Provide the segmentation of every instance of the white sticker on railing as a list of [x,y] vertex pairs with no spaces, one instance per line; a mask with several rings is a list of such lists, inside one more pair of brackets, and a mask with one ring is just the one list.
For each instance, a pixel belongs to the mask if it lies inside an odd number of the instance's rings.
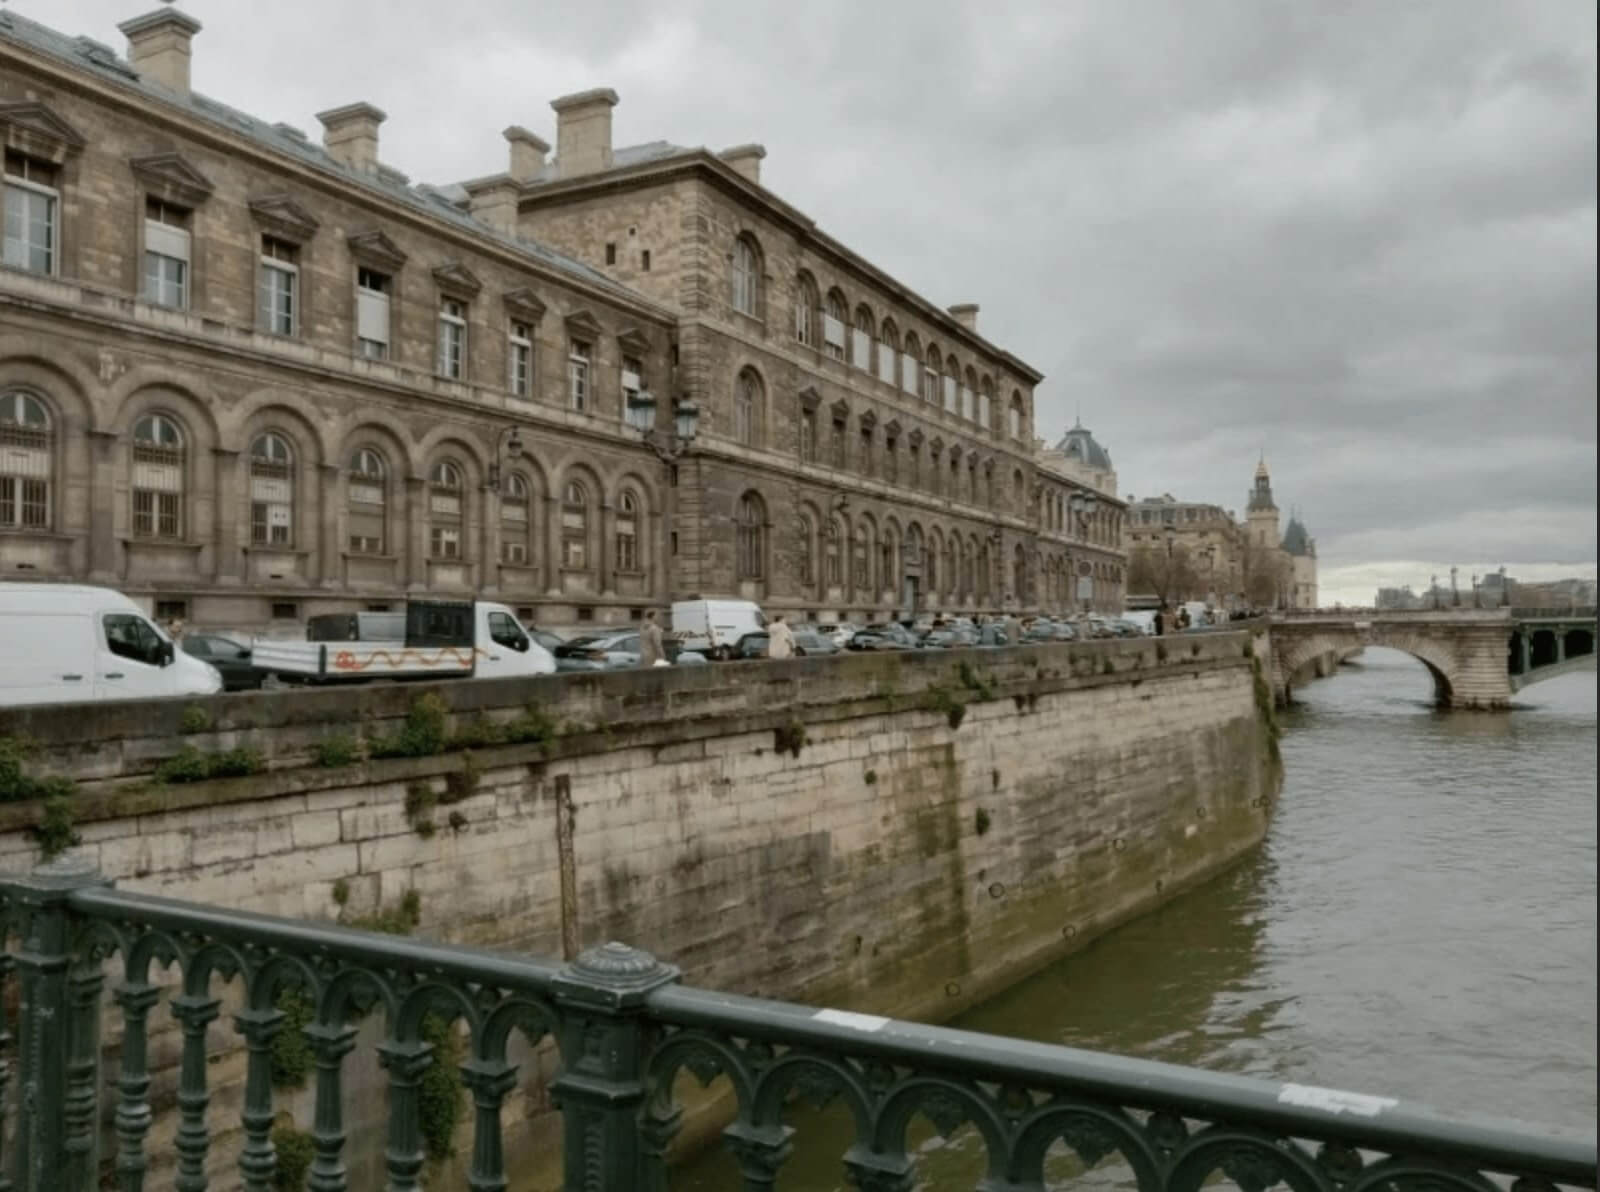
[[1399,1103],[1397,1099],[1322,1087],[1285,1084],[1278,1097],[1279,1103],[1321,1110],[1337,1115],[1345,1112],[1364,1117],[1374,1117]]
[[884,1017],[830,1009],[824,1009],[816,1012],[813,1016],[816,1021],[823,1022],[865,1032],[873,1032],[881,1029],[892,1020]]

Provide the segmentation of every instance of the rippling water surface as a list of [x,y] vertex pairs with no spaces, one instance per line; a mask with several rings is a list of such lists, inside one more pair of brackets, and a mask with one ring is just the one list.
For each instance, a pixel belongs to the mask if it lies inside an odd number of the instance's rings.
[[[1283,799],[1265,845],[1243,865],[1152,915],[1124,927],[961,1018],[962,1027],[1222,1070],[1398,1096],[1442,1111],[1508,1117],[1593,1132],[1596,1116],[1596,683],[1593,675],[1570,676],[1531,687],[1509,713],[1440,713],[1427,706],[1433,684],[1419,663],[1389,650],[1370,650],[1352,665],[1295,693],[1300,705],[1285,714]],[[778,1187],[792,1190],[845,1190],[838,1158],[850,1135],[831,1109],[819,1119],[802,1114],[796,1151]],[[973,1188],[982,1145],[965,1132],[946,1142],[924,1134],[927,1192]],[[707,1192],[740,1187],[733,1165],[720,1154],[675,1175],[672,1187]]]

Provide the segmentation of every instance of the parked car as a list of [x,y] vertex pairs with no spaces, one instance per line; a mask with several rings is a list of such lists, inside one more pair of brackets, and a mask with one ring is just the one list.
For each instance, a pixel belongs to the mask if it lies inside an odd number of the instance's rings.
[[169,636],[152,623],[135,601],[111,589],[81,585],[22,582],[0,584],[0,707],[208,694],[222,690],[223,679],[218,669],[177,649]]
[[209,664],[221,673],[225,692],[260,688],[264,676],[252,662],[252,647],[222,634],[188,632],[179,643],[183,653]]
[[557,673],[622,669],[639,666],[640,636],[634,629],[614,632],[582,635],[562,643],[554,651]]
[[948,649],[973,647],[979,643],[979,635],[976,630],[956,625],[944,625],[930,630],[921,638],[920,645],[925,648],[943,648]]
[[859,627],[847,622],[840,622],[832,625],[818,626],[816,631],[841,649],[847,648],[850,639],[859,631]]
[[1071,623],[1039,620],[1023,632],[1022,640],[1026,643],[1071,641],[1080,639],[1078,632]]
[[898,650],[915,649],[919,647],[918,641],[911,631],[896,623],[868,624],[852,636],[846,648],[853,650]]
[[526,631],[531,639],[553,655],[558,647],[565,644],[565,639],[549,631],[526,627]]
[[759,660],[767,658],[770,641],[770,635],[765,631],[744,634],[733,647],[730,655],[731,659],[740,661],[751,660]]
[[825,635],[808,629],[795,631],[793,635],[797,654],[804,656],[830,656],[840,652],[841,647]]

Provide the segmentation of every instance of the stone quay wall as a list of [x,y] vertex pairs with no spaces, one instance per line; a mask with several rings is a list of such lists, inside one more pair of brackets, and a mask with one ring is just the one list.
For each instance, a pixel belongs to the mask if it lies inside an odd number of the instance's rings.
[[[83,849],[123,888],[276,914],[345,921],[418,897],[418,936],[534,954],[566,954],[615,937],[680,964],[689,984],[905,1018],[940,1021],[1231,864],[1263,838],[1279,782],[1269,687],[1247,632],[946,653],[879,654],[517,680],[386,686],[13,711],[0,716],[0,735],[32,740],[36,769],[79,779],[73,807]],[[441,697],[459,735],[541,709],[552,725],[542,741],[330,766],[314,759],[329,738],[393,734],[423,695]],[[225,1013],[214,1028],[212,1078],[217,1188],[236,1154],[244,1059]],[[207,755],[242,747],[260,750],[272,768],[252,776],[174,786],[153,780],[154,768],[188,745]],[[352,1175],[360,1182],[364,1154],[382,1158],[383,1073],[365,1062],[352,1073]],[[549,1054],[529,1056],[509,1150],[528,1154],[549,1140]],[[178,1041],[160,1010],[152,1018],[156,1156],[174,1129]],[[0,804],[0,867],[19,871],[34,862],[36,807]],[[407,797],[423,788],[438,798],[432,834],[420,834]],[[309,1112],[309,1089],[289,1102],[303,1124]],[[114,1052],[119,1025],[110,1013],[105,1036]]]

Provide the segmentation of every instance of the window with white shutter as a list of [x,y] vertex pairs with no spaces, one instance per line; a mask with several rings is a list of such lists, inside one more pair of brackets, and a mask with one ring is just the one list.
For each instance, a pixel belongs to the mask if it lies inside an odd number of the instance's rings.
[[357,291],[357,345],[361,356],[370,359],[384,359],[388,358],[391,332],[390,278],[373,270],[362,268],[358,270]]
[[906,352],[901,354],[901,388],[904,392],[915,395],[919,392],[920,378],[920,362],[916,355]]

